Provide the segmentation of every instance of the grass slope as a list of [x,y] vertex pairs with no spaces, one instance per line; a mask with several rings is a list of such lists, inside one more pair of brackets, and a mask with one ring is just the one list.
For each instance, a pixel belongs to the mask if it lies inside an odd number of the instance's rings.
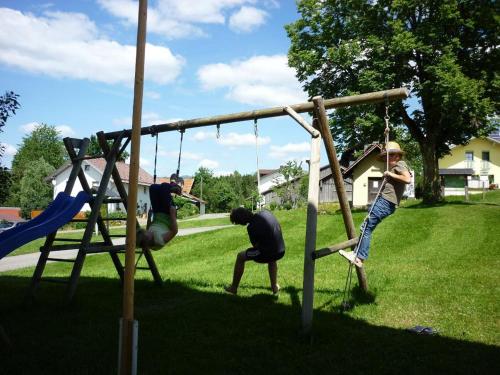
[[[140,325],[138,374],[244,374],[266,373],[284,374],[366,373],[499,374],[500,337],[499,300],[500,192],[487,194],[487,199],[465,203],[457,198],[443,205],[428,207],[409,202],[381,224],[374,233],[370,259],[365,265],[372,298],[359,298],[353,310],[343,314],[339,311],[348,264],[336,254],[316,261],[313,341],[305,341],[299,336],[305,225],[305,211],[277,212],[287,245],[287,254],[279,263],[279,281],[283,289],[277,300],[270,294],[266,266],[248,263],[238,297],[221,293],[222,286],[230,281],[236,253],[248,245],[245,228],[240,226],[175,239],[169,247],[154,254],[165,281],[163,288],[155,287],[148,272],[138,271],[135,291],[136,315]],[[13,351],[0,350],[0,374],[116,374],[118,330],[122,296],[111,261],[106,255],[87,258],[74,302],[71,306],[61,305],[65,289],[59,285],[41,285],[38,295],[38,303],[27,308],[21,304],[33,270],[22,270],[0,274],[0,321],[13,343]],[[346,238],[340,215],[320,215],[318,223],[317,248],[340,242]],[[440,336],[421,336],[408,333],[404,329],[418,324],[431,326],[440,331]],[[64,278],[69,275],[70,265],[48,264],[46,275]],[[354,213],[357,226],[363,220],[365,213]]]

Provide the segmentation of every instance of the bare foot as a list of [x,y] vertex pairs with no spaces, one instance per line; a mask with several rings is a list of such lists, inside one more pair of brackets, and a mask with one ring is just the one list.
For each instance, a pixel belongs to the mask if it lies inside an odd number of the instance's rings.
[[226,292],[230,294],[235,295],[237,294],[237,290],[236,289],[231,286],[233,285],[229,285],[224,287],[225,292]]

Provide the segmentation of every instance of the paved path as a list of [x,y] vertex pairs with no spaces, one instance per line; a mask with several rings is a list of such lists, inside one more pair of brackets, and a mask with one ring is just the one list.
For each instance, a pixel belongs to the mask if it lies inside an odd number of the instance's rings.
[[[37,252],[35,253],[6,257],[0,260],[0,272],[3,272],[18,269],[36,266],[41,253]],[[177,236],[183,236],[203,232],[216,230],[233,226],[231,225],[222,225],[220,226],[213,226],[179,229]],[[78,250],[65,250],[57,252],[57,257],[67,259],[75,259]],[[125,238],[114,239],[114,244],[125,244]],[[88,254],[91,255],[99,255],[97,254]]]

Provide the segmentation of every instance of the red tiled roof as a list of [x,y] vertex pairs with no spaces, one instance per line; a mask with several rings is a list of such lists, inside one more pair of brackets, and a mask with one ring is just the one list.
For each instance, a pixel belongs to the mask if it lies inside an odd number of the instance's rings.
[[[190,194],[192,187],[194,183],[194,179],[192,178],[185,178],[184,180],[184,184],[182,188],[182,192],[188,194]],[[170,183],[170,178],[165,177],[162,177],[158,178],[158,183]]]
[[[128,184],[129,178],[129,165],[124,162],[116,162],[116,166],[120,176],[123,182],[127,182]],[[146,185],[151,185],[153,182],[153,177],[147,172],[143,169],[139,167],[139,179],[138,177],[139,184]],[[103,173],[106,165],[106,162],[104,158],[98,158],[96,159],[90,159],[87,161],[91,164],[101,172]]]

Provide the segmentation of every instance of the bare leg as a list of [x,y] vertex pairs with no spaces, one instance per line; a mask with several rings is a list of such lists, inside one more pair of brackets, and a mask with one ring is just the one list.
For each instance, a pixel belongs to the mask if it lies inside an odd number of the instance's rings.
[[271,286],[271,289],[274,295],[278,293],[280,288],[278,284],[277,283],[277,269],[278,269],[276,260],[268,263],[268,269]]
[[233,280],[231,285],[226,287],[225,288],[226,291],[233,294],[237,294],[237,290],[243,274],[244,272],[246,259],[246,251],[242,251],[237,255],[234,267],[233,276]]
[[170,215],[170,227],[168,232],[167,232],[163,235],[164,245],[165,245],[178,234],[178,227],[176,215],[176,211],[175,207],[171,207],[170,210],[169,217]]

